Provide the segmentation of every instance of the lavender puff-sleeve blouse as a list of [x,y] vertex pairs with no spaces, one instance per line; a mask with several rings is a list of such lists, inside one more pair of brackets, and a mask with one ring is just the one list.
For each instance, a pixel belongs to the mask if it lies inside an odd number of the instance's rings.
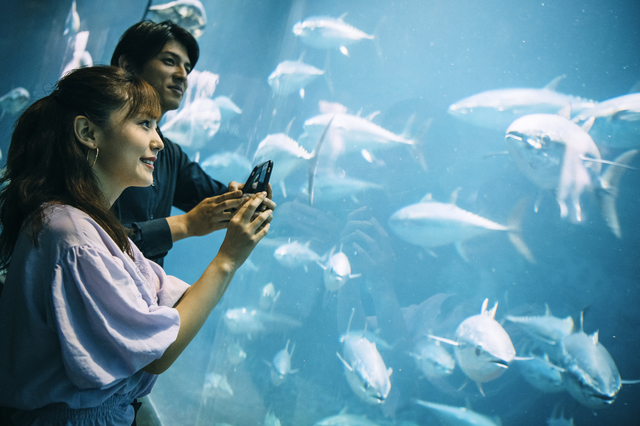
[[37,248],[22,231],[15,248],[0,301],[0,405],[19,409],[13,418],[17,424],[130,425],[134,417],[131,401],[150,392],[157,377],[140,369],[160,357],[177,336],[180,323],[178,312],[173,307],[189,286],[185,282],[165,274],[161,267],[147,260],[132,243],[135,261],[120,250],[104,230],[84,212],[69,206],[48,204],[45,225],[39,235]]

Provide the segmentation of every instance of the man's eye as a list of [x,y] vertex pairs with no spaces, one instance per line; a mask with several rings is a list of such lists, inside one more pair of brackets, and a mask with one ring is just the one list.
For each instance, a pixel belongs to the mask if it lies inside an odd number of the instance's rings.
[[174,63],[173,59],[168,58],[164,60],[165,64],[170,65],[174,65]]

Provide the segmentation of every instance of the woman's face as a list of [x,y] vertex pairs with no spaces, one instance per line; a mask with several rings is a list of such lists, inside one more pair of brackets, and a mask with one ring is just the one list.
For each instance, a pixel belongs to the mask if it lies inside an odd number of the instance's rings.
[[[93,169],[99,178],[102,189],[112,204],[124,189],[131,186],[140,187],[145,187],[153,184],[153,172],[158,153],[164,146],[157,132],[157,122],[155,118],[144,116],[136,116],[124,119],[128,111],[128,107],[124,107],[112,113],[108,125],[101,130],[98,142],[99,154]],[[89,155],[89,161],[93,162],[93,150]]]

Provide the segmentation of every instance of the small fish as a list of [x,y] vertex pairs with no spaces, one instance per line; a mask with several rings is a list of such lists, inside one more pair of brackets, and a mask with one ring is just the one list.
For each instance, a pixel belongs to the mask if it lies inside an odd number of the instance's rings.
[[63,36],[69,35],[72,36],[78,33],[80,29],[81,24],[79,15],[76,8],[76,0],[73,0],[72,3],[71,8],[67,17],[65,23],[63,34]]
[[[76,33],[69,41],[67,51],[67,52],[71,51],[71,60],[65,65],[61,74],[61,77],[75,69],[83,67],[88,67],[93,65],[93,61],[90,53],[86,51],[89,35],[89,31],[84,31]],[[69,57],[66,53],[64,57]]]
[[342,251],[342,246],[338,253],[334,253],[336,247],[334,247],[329,255],[329,258],[326,265],[318,261],[317,262],[320,267],[324,270],[324,283],[327,290],[331,292],[337,292],[349,279],[358,277],[362,274],[351,274],[351,267],[347,256]]
[[380,354],[377,349],[376,344],[369,341],[364,335],[356,336],[349,332],[350,324],[354,314],[352,314],[346,334],[342,336],[341,341],[343,348],[343,355],[341,356],[339,352],[336,353],[338,357],[343,363],[345,375],[350,386],[354,392],[361,400],[370,404],[382,404],[388,396],[391,388],[390,377],[392,373],[392,368],[387,368]]
[[547,426],[574,426],[573,417],[567,418],[564,417],[564,409],[560,410],[560,404],[555,406],[550,418],[547,419]]
[[218,96],[212,100],[218,105],[221,115],[221,121],[225,122],[230,120],[236,116],[242,114],[242,110],[227,96]]
[[616,149],[625,149],[640,148],[640,138],[637,137],[640,132],[640,93],[631,93],[604,101],[588,109],[582,111],[571,120],[581,125],[593,119],[594,121],[589,131],[589,133],[597,144]]
[[218,104],[208,97],[198,97],[179,111],[178,113],[161,126],[161,131],[164,136],[183,147],[197,152],[210,142],[218,131],[221,124],[221,113]]
[[557,85],[564,76],[559,76],[542,89],[526,88],[511,88],[485,91],[461,100],[449,106],[448,112],[455,117],[480,127],[503,131],[516,119],[526,115],[543,113],[548,114],[555,114],[567,105],[571,105],[571,110],[576,112],[596,106],[595,102],[556,92]]
[[409,355],[413,357],[419,370],[429,379],[435,379],[445,377],[453,374],[455,367],[455,359],[445,348],[441,346],[439,341],[434,341],[426,339],[422,339],[416,343],[413,351]]
[[[318,172],[314,184],[315,197],[318,202],[330,202],[343,201],[349,199],[358,202],[357,196],[362,193],[373,190],[379,191],[385,188],[383,185],[347,176],[343,173],[338,174],[330,172]],[[307,193],[306,185],[301,190],[302,193]]]
[[[637,150],[628,151],[622,154],[612,162],[602,160],[598,148],[588,133],[592,122],[586,123],[581,127],[569,120],[570,113],[569,109],[564,109],[558,115],[550,114],[534,114],[521,117],[509,125],[505,136],[509,152],[519,168],[528,179],[542,189],[555,191],[562,218],[569,217],[574,223],[582,222],[581,194],[588,190],[594,191],[598,197],[603,215],[612,232],[620,239],[621,233],[615,204],[618,191],[617,187],[623,172],[636,154]],[[602,163],[610,163],[609,168],[601,175]]]
[[247,354],[239,343],[235,341],[227,347],[227,358],[231,364],[236,365],[240,364],[247,358]]
[[226,183],[233,181],[241,181],[249,175],[252,169],[251,162],[246,156],[237,152],[230,152],[220,152],[212,155],[200,163],[204,171],[218,181]]
[[268,78],[268,83],[275,96],[286,96],[293,93],[299,93],[308,84],[324,73],[324,71],[298,60],[299,61],[284,61],[278,64],[275,69]]
[[263,421],[263,426],[281,426],[281,422],[271,410],[269,410],[265,416],[264,423]]
[[528,260],[533,263],[535,262],[531,253],[520,237],[518,224],[523,206],[517,206],[513,216],[510,220],[510,226],[505,226],[482,217],[458,207],[454,204],[431,201],[429,193],[420,203],[407,206],[395,212],[389,219],[389,225],[394,233],[405,241],[428,249],[454,243],[462,259],[467,259],[462,246],[463,241],[492,232],[506,232],[517,250]]
[[430,409],[444,422],[448,425],[455,426],[496,426],[500,425],[499,419],[493,420],[490,418],[473,411],[465,407],[458,407],[424,401],[420,400],[416,400],[416,403],[422,406]]
[[299,327],[303,324],[299,321],[286,315],[267,312],[257,309],[243,307],[229,309],[224,313],[223,320],[225,325],[230,332],[236,334],[246,334],[250,337],[253,335],[277,331],[280,330]]
[[275,386],[279,386],[283,383],[287,376],[298,372],[298,369],[291,369],[291,360],[295,347],[295,342],[290,353],[288,349],[291,340],[288,340],[284,349],[280,350],[274,357],[271,367],[272,367],[270,373],[272,384]]
[[353,44],[364,39],[374,40],[374,36],[366,33],[344,22],[343,18],[346,14],[338,18],[322,17],[310,17],[303,21],[296,23],[293,27],[292,32],[305,44],[312,47],[320,49],[338,49],[347,56],[349,56],[346,46]]
[[487,310],[488,299],[484,299],[480,314],[465,319],[457,328],[454,341],[430,335],[429,337],[455,346],[454,351],[458,364],[467,377],[475,382],[482,393],[481,383],[493,380],[500,376],[508,369],[509,363],[516,358],[516,352],[509,336],[500,324],[494,319],[497,308],[497,302],[491,310]]
[[228,381],[226,374],[221,374],[213,372],[206,375],[203,391],[203,395],[205,399],[212,398],[228,398],[233,397],[234,393]]
[[531,385],[542,392],[549,393],[553,393],[560,392],[565,390],[564,381],[562,375],[564,369],[555,365],[550,362],[547,352],[540,356],[536,354],[529,353],[529,355],[517,360],[517,366],[524,379]]
[[324,258],[318,254],[309,247],[310,243],[302,244],[296,241],[289,242],[278,247],[274,252],[274,256],[279,263],[284,266],[290,268],[296,268],[301,266],[305,268],[305,271],[308,271],[308,264],[314,262],[319,262],[324,260]]
[[554,345],[558,343],[565,337],[573,333],[574,329],[574,323],[573,318],[569,316],[563,319],[552,315],[548,305],[546,305],[545,315],[541,316],[522,316],[520,317],[505,315],[506,320],[517,324],[532,336],[549,344]]
[[30,95],[28,91],[21,87],[13,89],[1,97],[0,98],[0,108],[2,111],[0,118],[4,117],[6,113],[13,115],[17,114],[21,112],[26,108],[29,103],[30,99]]
[[280,291],[276,292],[274,287],[272,283],[269,283],[263,287],[260,297],[259,304],[260,308],[264,311],[269,311],[280,296]]
[[166,20],[170,20],[187,30],[196,38],[200,37],[204,30],[207,21],[206,12],[201,2],[197,0],[177,0],[168,3],[152,6],[148,8],[151,19],[157,22]]

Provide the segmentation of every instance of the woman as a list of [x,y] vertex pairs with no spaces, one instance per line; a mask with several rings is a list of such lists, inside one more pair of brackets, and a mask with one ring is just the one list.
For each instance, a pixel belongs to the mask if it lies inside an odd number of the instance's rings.
[[153,182],[154,161],[163,144],[155,129],[161,109],[157,94],[149,84],[114,67],[93,67],[76,70],[59,81],[53,92],[27,109],[18,120],[12,138],[0,195],[0,267],[9,269],[0,300],[0,406],[14,424],[131,425],[135,417],[132,401],[149,393],[157,376],[171,365],[197,333],[226,290],[234,274],[269,229],[273,210],[256,214],[256,208],[265,200],[265,192],[252,196],[232,218],[219,251],[200,279],[190,286],[174,277],[167,276],[159,266],[143,257],[109,207],[128,186],[150,186]]

